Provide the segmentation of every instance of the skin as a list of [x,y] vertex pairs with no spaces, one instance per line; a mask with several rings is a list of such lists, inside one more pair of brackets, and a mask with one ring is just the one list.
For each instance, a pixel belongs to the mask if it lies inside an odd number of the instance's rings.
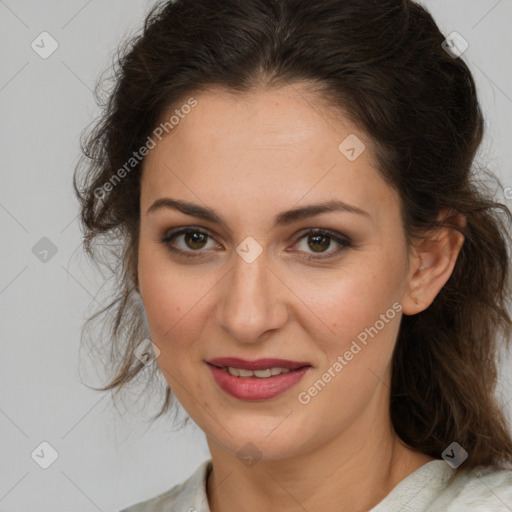
[[[369,139],[332,108],[328,109],[303,83],[277,89],[262,89],[240,96],[216,88],[194,95],[198,105],[145,157],[141,187],[141,213],[138,268],[138,284],[154,342],[161,351],[157,361],[175,396],[200,428],[205,432],[213,463],[207,489],[211,512],[278,510],[293,511],[368,510],[382,500],[403,478],[434,458],[416,452],[403,444],[393,431],[389,416],[390,364],[402,314],[414,315],[428,307],[449,277],[464,239],[453,229],[442,229],[436,238],[417,242],[408,253],[400,215],[398,194],[378,174]],[[268,356],[309,362],[313,367],[294,388],[271,400],[252,402],[236,399],[218,388],[205,361],[226,355],[252,360]],[[306,406],[298,401],[297,394],[311,387],[364,330],[373,325],[396,302],[403,308]],[[324,213],[272,229],[273,216],[283,211],[336,198],[367,212],[366,216],[342,211]],[[225,226],[164,208],[146,213],[153,202],[165,196],[213,208],[225,221]],[[207,255],[203,258],[189,258],[173,255],[161,240],[172,228],[197,226],[212,236],[195,245],[182,234],[169,243],[185,252]],[[354,161],[349,161],[337,148],[350,133],[366,143],[366,150]],[[328,237],[316,243],[305,233],[312,228],[322,228],[350,238],[353,246],[343,247]],[[262,254],[249,264],[235,250],[250,235],[262,249]],[[261,459],[248,466],[236,455],[249,441]],[[333,256],[314,262],[303,256]]]

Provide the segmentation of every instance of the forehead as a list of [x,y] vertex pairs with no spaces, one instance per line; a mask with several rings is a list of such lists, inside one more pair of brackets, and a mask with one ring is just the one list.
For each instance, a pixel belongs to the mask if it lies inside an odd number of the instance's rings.
[[[194,95],[197,105],[183,116],[169,134],[168,138],[174,137],[183,142],[185,137],[190,141],[190,132],[200,133],[206,136],[201,140],[194,140],[194,144],[203,144],[234,149],[242,144],[242,149],[249,150],[283,146],[295,146],[320,142],[319,138],[324,139],[325,145],[336,141],[344,132],[353,133],[357,131],[339,109],[327,104],[325,97],[313,92],[307,84],[298,84],[254,90],[242,93],[216,88],[209,89]],[[173,112],[179,111],[187,103],[183,100],[182,105],[176,104],[169,111],[162,113],[161,121],[165,122]],[[365,135],[359,131],[358,136],[367,142]]]
[[[270,206],[274,212],[296,204],[337,198],[366,210],[374,217],[378,217],[381,209],[396,203],[396,195],[377,172],[371,144],[365,134],[358,130],[339,112],[300,85],[261,90],[243,94],[214,89],[192,95],[198,104],[180,116],[178,124],[150,151],[145,160],[142,184],[142,202],[146,205],[164,194],[224,207],[227,212],[230,204],[237,202],[263,214]],[[355,142],[357,152],[362,151],[356,159],[348,159],[344,151]],[[162,116],[163,121],[181,107],[176,105]]]

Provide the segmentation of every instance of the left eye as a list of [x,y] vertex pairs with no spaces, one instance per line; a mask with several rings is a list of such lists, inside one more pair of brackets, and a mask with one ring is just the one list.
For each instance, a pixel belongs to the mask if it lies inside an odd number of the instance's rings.
[[[345,248],[351,246],[351,241],[342,235],[332,233],[328,231],[320,229],[314,229],[309,231],[300,237],[299,241],[304,240],[306,247],[312,250],[314,254],[307,256],[303,257],[308,260],[328,258],[338,254],[340,252]],[[329,251],[325,250],[330,246],[333,241],[338,244],[339,248]],[[322,254],[322,256],[316,256],[315,254]]]
[[[308,245],[305,246],[314,252],[308,256],[303,257],[308,260],[329,258],[337,254],[345,248],[351,246],[350,240],[342,235],[318,228],[312,229],[302,235],[294,245],[299,245],[302,240]],[[206,247],[209,238],[214,239],[210,234],[200,229],[188,227],[168,234],[160,241],[172,252],[179,255],[187,257],[206,257],[205,251],[200,251]],[[175,242],[179,237],[183,237],[184,247],[178,248]],[[325,250],[330,247],[332,241],[338,244],[339,248],[329,251]],[[299,252],[308,252],[301,249]],[[322,254],[322,256],[317,256],[314,254]]]

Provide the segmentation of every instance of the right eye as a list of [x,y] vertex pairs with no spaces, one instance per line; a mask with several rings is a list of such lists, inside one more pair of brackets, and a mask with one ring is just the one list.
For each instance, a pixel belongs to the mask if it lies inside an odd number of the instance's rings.
[[[202,251],[207,244],[209,238],[213,239],[210,234],[199,228],[194,227],[181,228],[167,233],[161,241],[172,253],[187,257],[206,257],[205,251]],[[184,237],[182,239],[183,245],[178,249],[175,241],[181,237]]]

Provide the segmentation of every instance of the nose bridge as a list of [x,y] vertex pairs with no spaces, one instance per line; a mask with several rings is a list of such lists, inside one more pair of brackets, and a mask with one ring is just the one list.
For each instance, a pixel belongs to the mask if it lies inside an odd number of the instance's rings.
[[279,303],[278,281],[268,267],[268,261],[262,248],[257,247],[253,240],[246,240],[237,247],[237,253],[234,258],[234,263],[231,271],[228,275],[222,298],[219,302],[217,313],[219,323],[225,330],[229,331],[232,337],[238,341],[250,343],[258,340],[265,331],[278,328],[285,321],[286,315],[286,306]]

